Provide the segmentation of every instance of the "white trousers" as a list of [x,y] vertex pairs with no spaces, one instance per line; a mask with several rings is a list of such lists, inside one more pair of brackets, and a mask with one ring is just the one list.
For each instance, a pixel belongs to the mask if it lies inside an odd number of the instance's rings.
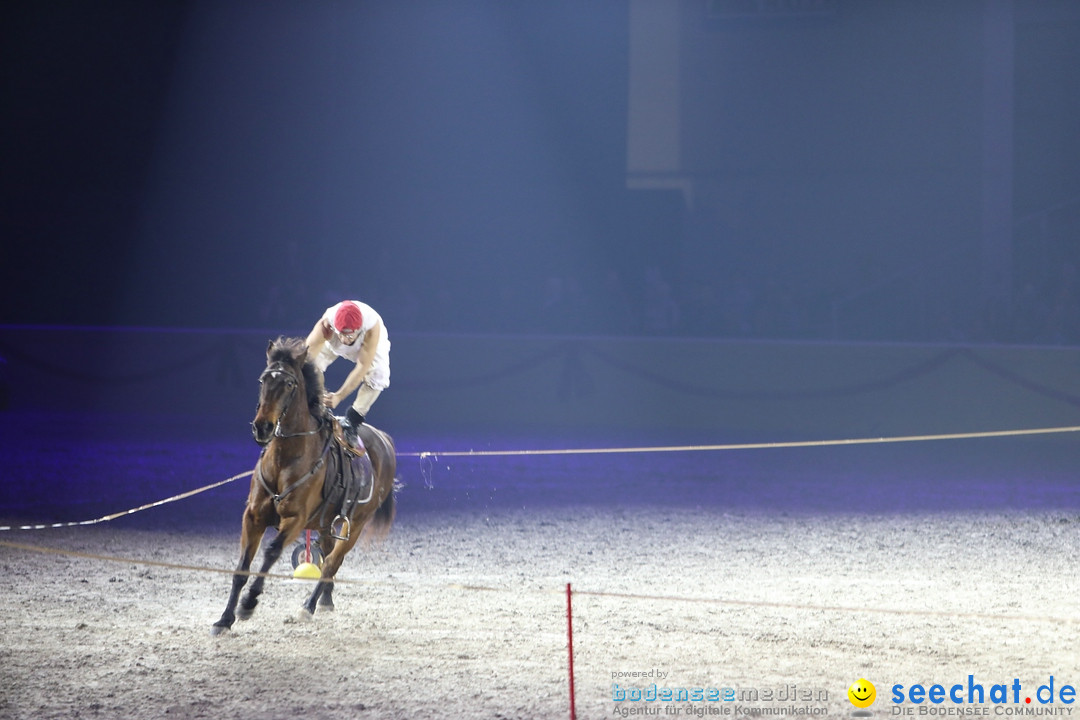
[[366,416],[372,405],[381,393],[383,391],[372,387],[365,381],[358,389],[354,400],[351,407],[362,416]]

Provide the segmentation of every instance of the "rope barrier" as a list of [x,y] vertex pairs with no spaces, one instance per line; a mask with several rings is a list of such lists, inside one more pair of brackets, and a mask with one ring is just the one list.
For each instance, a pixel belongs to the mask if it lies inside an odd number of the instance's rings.
[[[547,456],[556,455],[723,451],[840,446],[1023,436],[1080,432],[1080,426],[1059,427],[943,434],[800,441],[691,445],[588,448],[440,451],[430,451],[397,453],[397,457],[415,457],[420,460],[421,472],[427,487],[432,487],[430,480],[435,461],[441,457]],[[194,496],[251,475],[253,471],[246,471],[226,479],[151,503],[91,520],[56,523],[0,526],[0,532],[54,529],[95,525]]]
[[[707,597],[699,597],[623,592],[582,590],[574,588],[571,593],[576,596],[630,600],[687,603],[819,612],[885,614],[934,618],[964,618],[980,620],[1045,622],[1060,624],[1080,624],[1080,618],[1051,616],[999,614],[974,612],[831,605],[818,605],[803,603]],[[291,574],[251,571],[242,572],[237,570],[108,555],[46,547],[0,540],[0,547],[21,551],[99,561],[186,571],[231,575],[238,574],[253,577],[287,580],[297,579]],[[470,592],[497,593],[566,594],[566,586],[555,589],[516,589],[475,584],[448,582],[439,587]],[[393,584],[385,581],[356,579],[336,577],[334,582],[340,584],[361,584],[371,586],[388,586]]]
[[1006,615],[965,611],[948,611],[871,607],[822,605],[769,601],[705,598],[598,591],[583,591],[574,589],[575,595],[624,599],[671,602],[685,602],[749,607],[849,613],[855,612],[912,616],[951,618],[966,618],[987,620],[1033,621],[1072,624],[1080,622],[1080,618],[1069,618],[1052,616]]
[[[269,573],[261,573],[257,571],[240,571],[233,569],[216,568],[142,559],[131,558],[44,547],[40,546],[0,540],[0,547],[30,552],[92,560],[188,571],[204,572],[229,575],[240,574],[252,577],[263,577],[269,579],[293,579],[293,575]],[[335,579],[335,583],[343,581]]]
[[1007,437],[1076,432],[1080,431],[1080,425],[1059,427],[942,434],[799,441],[690,445],[594,448],[487,450],[449,451],[432,451],[397,453],[397,457],[418,457],[423,462],[442,457],[479,457],[519,455],[523,456],[634,453],[684,452],[697,451],[728,451],[758,449],[799,448],[950,440]]
[[36,524],[17,526],[0,526],[0,531],[54,529],[93,525],[110,521],[148,509],[160,506],[187,498],[232,482],[238,479],[252,475],[252,471],[247,471],[226,479],[167,498],[127,510],[100,517],[95,519],[71,522],[64,522],[49,524]]

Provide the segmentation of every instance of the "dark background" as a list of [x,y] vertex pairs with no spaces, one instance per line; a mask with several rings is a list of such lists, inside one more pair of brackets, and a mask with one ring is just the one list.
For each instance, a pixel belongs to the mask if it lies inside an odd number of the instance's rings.
[[[0,517],[78,519],[166,496],[247,470],[258,456],[248,428],[268,337],[306,333],[325,307],[347,296],[368,301],[382,313],[394,341],[394,382],[371,420],[398,440],[406,510],[602,501],[621,493],[634,501],[850,512],[916,508],[1075,507],[1072,434],[1021,442],[911,443],[902,447],[738,454],[669,454],[498,460],[442,458],[431,477],[406,453],[535,447],[627,447],[908,435],[1077,425],[1076,350],[967,346],[979,342],[1073,345],[1080,341],[1080,91],[1080,4],[1067,0],[829,0],[777,3],[749,0],[411,0],[43,2],[5,3],[0,11],[0,233],[0,451],[8,472],[0,489]],[[631,68],[648,50],[635,46],[633,8],[677,8],[678,158],[670,176],[644,177],[631,167],[634,113]],[[989,157],[1010,159],[1005,299],[985,287]],[[1000,48],[985,43],[987,13],[1004,7],[1011,11],[1010,101],[987,117],[987,74]],[[242,483],[176,509],[216,523],[240,506]],[[999,111],[1008,115],[1009,138],[988,140]],[[877,492],[875,504],[851,505],[865,487]],[[755,12],[768,5],[811,10],[777,14]],[[916,341],[897,345],[832,341]]]
[[981,280],[984,160],[985,2],[841,1],[803,4],[826,12],[760,17],[760,3],[680,2],[681,171],[695,184],[695,203],[675,189],[627,189],[630,6],[625,0],[520,2],[415,0],[403,2],[27,2],[6,4],[0,19],[2,66],[2,323],[306,330],[323,309],[344,296],[363,299],[380,310],[392,331],[700,335],[705,336],[1071,343],[1080,338],[1075,271],[1080,212],[1080,16],[1073,3],[1027,0],[1005,3],[1013,15],[1012,218],[1008,297],[993,313]]

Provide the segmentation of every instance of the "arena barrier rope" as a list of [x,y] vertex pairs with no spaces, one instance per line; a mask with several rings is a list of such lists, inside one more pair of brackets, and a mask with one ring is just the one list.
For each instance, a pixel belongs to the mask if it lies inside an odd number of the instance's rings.
[[[1071,433],[1080,431],[1080,425],[1056,427],[975,432],[819,440],[718,444],[589,448],[530,449],[401,452],[396,457],[415,457],[419,459],[425,486],[432,487],[431,478],[435,462],[441,457],[543,456],[558,455],[681,452],[725,451],[839,446],[1008,437]],[[167,498],[95,519],[62,523],[0,526],[0,532],[51,529],[95,525],[190,497],[252,475],[252,471],[246,471],[226,479]]]
[[[982,620],[1046,622],[1060,624],[1080,624],[1080,618],[1032,615],[983,613],[970,611],[950,611],[926,609],[908,609],[881,607],[826,605],[746,599],[605,591],[601,590],[582,590],[575,587],[572,591],[573,596],[645,601],[702,604],[787,610],[844,613],[859,613],[946,618],[965,618]],[[234,568],[224,568],[93,553],[0,540],[0,547],[27,552],[173,570],[231,575],[238,574],[254,577],[316,583],[317,578],[297,578],[291,574],[254,571],[239,571]],[[513,588],[455,582],[444,582],[433,586],[470,592],[495,593],[523,593],[549,595],[566,595],[566,585],[555,588]],[[375,586],[390,586],[403,584],[384,580],[339,577],[334,578],[335,584],[349,584]]]
[[433,488],[434,463],[441,457],[525,456],[635,453],[685,452],[821,447],[987,438],[994,438],[1075,432],[1080,431],[1080,426],[1065,426],[1061,427],[941,434],[801,441],[663,446],[588,448],[490,450],[446,451],[432,451],[397,453],[398,457],[419,457],[422,477],[426,488]]
[[95,519],[71,522],[64,522],[49,524],[34,524],[18,526],[0,526],[0,531],[54,529],[93,525],[110,521],[145,510],[181,500],[221,486],[251,475],[253,471],[246,471],[226,479],[167,498],[123,511],[111,514]]
[[621,447],[595,448],[482,450],[454,451],[430,451],[397,453],[397,457],[419,457],[422,461],[444,457],[471,457],[525,455],[559,455],[709,451],[817,447],[874,444],[1004,437],[1076,432],[1080,431],[1080,426],[1063,426],[1063,427],[939,434],[797,441],[786,441],[749,443]]

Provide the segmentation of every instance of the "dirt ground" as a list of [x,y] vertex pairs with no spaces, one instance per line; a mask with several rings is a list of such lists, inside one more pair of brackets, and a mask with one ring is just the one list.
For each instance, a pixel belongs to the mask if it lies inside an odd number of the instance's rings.
[[[1022,683],[1020,703],[986,704],[988,716],[1030,708],[1071,715],[1071,703],[1024,703],[1053,678],[1055,692],[1080,683],[1080,512],[1069,447],[1024,444],[973,448],[945,457],[904,449],[684,458],[443,459],[423,471],[416,460],[403,460],[398,520],[385,545],[354,551],[339,574],[336,611],[299,623],[295,614],[311,585],[288,577],[272,579],[254,616],[223,637],[210,637],[209,628],[222,611],[237,553],[243,482],[113,522],[66,529],[0,532],[0,718],[549,718],[570,716],[566,584],[572,585],[576,717],[790,714],[852,716],[846,688],[863,677],[877,686],[876,718],[899,714],[890,697],[893,685],[984,685]],[[197,445],[98,438],[81,447],[127,463],[112,472],[118,485],[146,487],[52,513],[80,520],[242,472],[253,457],[249,444]],[[633,694],[656,689],[733,688],[735,701],[633,701]],[[6,497],[22,518],[58,509],[25,493]],[[424,438],[398,444],[403,452],[439,442]],[[21,450],[37,461],[28,430]]]

